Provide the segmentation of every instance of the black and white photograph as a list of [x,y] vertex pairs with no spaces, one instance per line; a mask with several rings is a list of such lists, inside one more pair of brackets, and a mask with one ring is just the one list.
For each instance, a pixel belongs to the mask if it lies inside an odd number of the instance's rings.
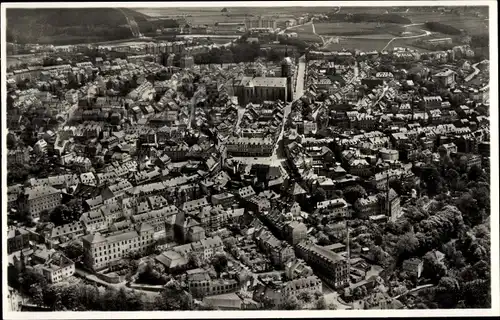
[[256,2],[90,2],[18,3],[2,4],[1,72],[2,170],[2,259],[4,319],[15,319],[132,318],[249,317],[375,316],[408,315],[499,315],[498,99],[497,6],[495,1],[364,1]]

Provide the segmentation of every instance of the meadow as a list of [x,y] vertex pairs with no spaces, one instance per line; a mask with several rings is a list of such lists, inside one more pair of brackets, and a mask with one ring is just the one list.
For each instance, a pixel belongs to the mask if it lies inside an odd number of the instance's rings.
[[292,33],[297,33],[297,38],[304,41],[313,42],[320,42],[321,44],[321,38],[317,35],[313,33],[312,25],[310,24],[307,24],[299,26],[287,30],[284,32],[289,34]]
[[437,22],[449,25],[458,29],[462,29],[468,33],[472,35],[487,33],[489,30],[489,22],[483,18],[472,16],[460,16],[453,14],[442,14],[435,12],[431,12],[427,13],[412,13],[408,16],[412,21],[414,23]]
[[314,23],[316,32],[322,35],[341,36],[345,35],[354,36],[358,35],[377,34],[384,33],[384,29],[380,24],[370,22],[362,23],[338,22],[320,22],[318,23]]

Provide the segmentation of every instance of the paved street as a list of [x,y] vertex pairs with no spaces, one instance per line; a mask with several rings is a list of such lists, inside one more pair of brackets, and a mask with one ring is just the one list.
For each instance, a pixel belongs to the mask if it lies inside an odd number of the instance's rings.
[[331,305],[331,304],[335,305],[337,310],[347,310],[352,309],[352,307],[344,304],[339,301],[339,296],[337,292],[331,288],[324,282],[322,283],[323,291],[323,292],[327,305]]
[[295,87],[294,100],[296,100],[303,96],[304,91],[305,71],[306,65],[305,56],[303,56],[299,58],[298,70],[297,75],[296,89]]
[[150,300],[155,298],[159,296],[159,294],[160,293],[151,291],[134,289],[128,288],[126,285],[126,281],[125,281],[118,283],[109,283],[100,279],[96,276],[82,269],[76,267],[75,271],[75,275],[79,276],[97,284],[106,287],[113,287],[116,289],[125,288],[125,290],[131,291],[135,291],[139,293],[143,293],[145,294],[144,298]]

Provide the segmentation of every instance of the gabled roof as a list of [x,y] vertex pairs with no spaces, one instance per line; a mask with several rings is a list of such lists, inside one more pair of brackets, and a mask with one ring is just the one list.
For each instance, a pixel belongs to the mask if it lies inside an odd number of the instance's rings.
[[296,182],[294,185],[292,193],[294,195],[304,194],[307,192]]
[[91,243],[97,243],[104,242],[107,240],[99,233],[93,233],[95,234],[90,234],[83,237],[82,236],[82,240]]

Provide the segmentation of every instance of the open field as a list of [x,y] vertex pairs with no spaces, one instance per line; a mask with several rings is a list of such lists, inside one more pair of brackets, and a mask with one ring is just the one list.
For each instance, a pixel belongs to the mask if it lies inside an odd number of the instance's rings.
[[[301,33],[297,32],[297,39],[308,42],[316,42],[320,43],[322,42],[320,37],[312,33]],[[294,32],[292,31],[291,31],[289,32]]]
[[[331,8],[312,7],[241,7],[227,7],[229,14],[238,14],[245,15],[243,14],[256,15],[284,15],[289,14],[293,15],[298,14],[302,14],[306,12],[315,13],[324,13],[326,10],[330,12]],[[194,16],[209,14],[216,15],[222,15],[221,11],[224,7],[209,7],[199,8],[191,7],[193,8],[184,7],[182,8],[133,8],[137,11],[152,17],[158,17],[165,16],[191,14]]]
[[285,33],[308,33],[313,34],[312,24],[304,24],[306,25],[302,25],[294,27],[285,31]]
[[478,34],[485,33],[489,31],[489,22],[483,18],[480,18],[472,16],[459,16],[452,14],[428,13],[412,13],[408,16],[412,21],[414,23],[437,22],[449,25],[458,29],[462,29],[471,34]]
[[404,30],[403,26],[398,25],[388,24],[380,24],[372,22],[361,23],[341,22],[322,22],[318,23],[315,23],[315,28],[317,33],[322,35],[341,36],[345,35],[346,36],[368,35],[377,34],[391,34],[400,32]]
[[412,49],[415,49],[422,53],[431,51],[429,50],[418,47],[412,45],[413,43],[416,39],[397,39],[393,41],[392,41],[386,49],[387,50],[392,50],[396,47],[404,47]]
[[[340,38],[339,43],[330,43],[327,47],[328,50],[336,51],[344,49],[348,50],[357,49],[365,51],[377,50],[378,51],[383,49],[388,43],[390,39],[381,39],[355,38],[350,37],[346,38]],[[395,47],[405,47],[413,49],[416,49],[420,52],[427,52],[428,50],[417,48],[411,44],[417,39],[396,39],[390,43],[386,50],[391,50]]]
[[369,40],[385,40],[389,41],[390,39],[394,38],[394,35],[388,34],[367,34],[363,35],[347,36],[346,38],[352,39]]
[[321,42],[321,38],[317,35],[313,33],[312,25],[311,24],[307,24],[305,25],[297,26],[297,27],[290,29],[286,30],[285,33],[297,33],[297,38],[304,41],[317,42]]

